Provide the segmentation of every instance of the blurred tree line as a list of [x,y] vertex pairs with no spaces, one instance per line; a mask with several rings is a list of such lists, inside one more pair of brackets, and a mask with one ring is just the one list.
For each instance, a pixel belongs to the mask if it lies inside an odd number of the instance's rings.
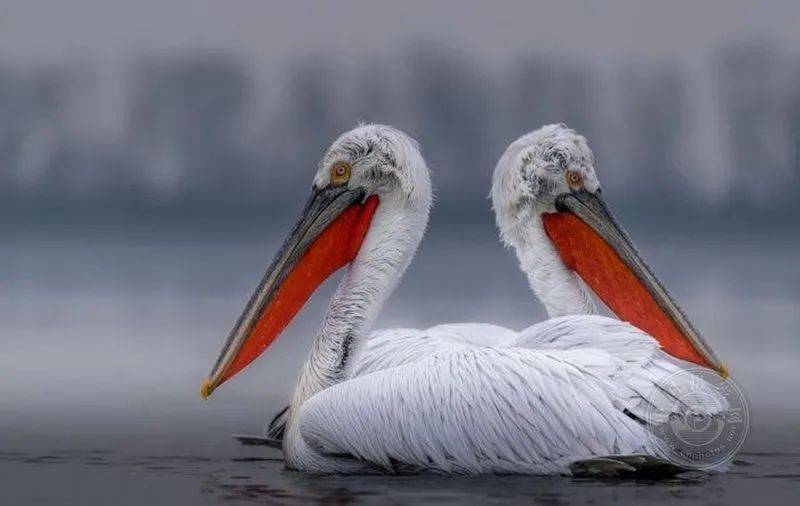
[[[114,129],[88,127],[99,106],[93,102],[92,72],[68,67],[28,71],[0,66],[0,199],[31,205],[44,201],[95,202],[109,207],[122,202],[229,203],[270,199],[276,204],[305,190],[318,157],[337,135],[362,120],[395,124],[419,139],[433,172],[436,188],[472,199],[487,196],[491,170],[505,146],[519,135],[542,124],[562,121],[588,136],[604,186],[633,200],[659,196],[662,200],[767,203],[796,201],[800,166],[800,62],[772,49],[746,45],[721,49],[700,77],[669,63],[634,63],[610,69],[548,56],[523,57],[501,72],[452,53],[411,46],[399,60],[343,64],[309,57],[266,79],[257,79],[247,64],[232,55],[206,53],[142,59],[127,73]],[[699,93],[697,81],[711,83],[706,94]]]

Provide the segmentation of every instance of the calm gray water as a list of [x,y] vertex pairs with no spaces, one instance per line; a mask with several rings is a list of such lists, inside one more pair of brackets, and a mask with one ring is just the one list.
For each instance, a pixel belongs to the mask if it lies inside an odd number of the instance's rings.
[[[137,227],[82,230],[43,229],[6,234],[0,257],[0,345],[0,487],[4,504],[181,504],[322,502],[327,503],[435,503],[536,502],[547,503],[624,501],[649,504],[672,499],[687,503],[737,504],[769,499],[790,501],[800,489],[800,410],[797,402],[800,313],[800,275],[796,266],[797,236],[779,230],[750,240],[735,232],[668,232],[650,222],[628,227],[645,256],[727,363],[747,395],[753,413],[750,438],[728,474],[654,483],[594,481],[556,477],[311,477],[285,472],[275,450],[241,447],[229,437],[234,432],[258,433],[265,419],[284,404],[336,280],[327,283],[277,343],[258,362],[202,403],[197,391],[226,334],[275,249],[281,231],[232,231],[215,228],[170,234]],[[434,220],[431,231],[401,287],[382,313],[379,326],[424,326],[447,321],[491,321],[519,329],[544,317],[540,306],[532,300],[511,254],[495,244],[490,221],[479,226],[440,225]]]
[[95,448],[73,449],[60,447],[44,452],[3,452],[0,456],[0,468],[5,484],[3,490],[4,504],[292,504],[303,503],[338,504],[502,504],[511,503],[542,504],[603,503],[654,504],[672,501],[688,504],[754,504],[768,498],[771,503],[796,501],[800,482],[800,454],[747,451],[741,453],[727,474],[716,476],[700,475],[656,482],[577,479],[561,477],[452,477],[431,475],[380,477],[367,476],[335,477],[306,476],[284,470],[278,454],[232,447],[217,451],[166,452],[151,443],[141,442],[136,448]]

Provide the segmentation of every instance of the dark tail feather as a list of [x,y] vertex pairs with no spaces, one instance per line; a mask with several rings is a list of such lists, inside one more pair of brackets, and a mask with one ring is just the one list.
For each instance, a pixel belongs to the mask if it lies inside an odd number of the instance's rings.
[[288,412],[289,406],[287,406],[276,414],[265,429],[265,434],[266,438],[281,441],[283,440],[288,419]]
[[264,446],[281,450],[282,446],[282,440],[253,435],[241,434],[234,434],[231,436],[243,445],[248,446]]

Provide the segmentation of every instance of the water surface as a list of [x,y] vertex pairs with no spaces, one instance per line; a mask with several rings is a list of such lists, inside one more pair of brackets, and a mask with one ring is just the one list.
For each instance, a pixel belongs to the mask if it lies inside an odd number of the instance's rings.
[[[673,500],[697,504],[744,504],[763,500],[766,493],[775,501],[796,499],[800,484],[800,407],[796,401],[800,318],[800,273],[796,266],[797,237],[780,230],[749,241],[731,232],[708,233],[712,226],[687,231],[624,219],[643,254],[726,362],[748,397],[752,412],[751,436],[728,474],[654,483],[601,481],[553,477],[447,477],[434,475],[379,477],[312,477],[284,471],[278,451],[238,446],[229,436],[236,432],[259,433],[265,420],[285,404],[336,280],[329,281],[266,355],[203,403],[197,391],[228,331],[277,246],[282,229],[200,230],[167,234],[134,227],[85,231],[44,230],[6,234],[0,253],[0,345],[0,485],[4,504],[256,504],[314,502],[347,504],[426,503],[592,503],[615,501],[642,504]],[[496,244],[490,221],[478,228],[456,223],[438,224],[435,217],[430,232],[403,283],[381,314],[378,326],[426,326],[447,321],[489,321],[520,329],[544,317],[541,307],[533,301],[511,255]]]

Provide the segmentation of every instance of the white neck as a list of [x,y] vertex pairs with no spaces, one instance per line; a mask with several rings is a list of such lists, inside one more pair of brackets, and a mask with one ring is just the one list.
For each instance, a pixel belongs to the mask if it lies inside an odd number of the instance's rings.
[[380,201],[367,234],[358,255],[348,268],[333,298],[308,358],[301,371],[290,407],[284,450],[290,464],[302,458],[310,458],[297,428],[297,416],[301,405],[313,395],[346,379],[382,305],[394,289],[411,260],[424,234],[427,223],[429,203],[417,203],[391,194]]
[[589,292],[583,285],[577,275],[566,267],[545,231],[541,217],[533,214],[529,219],[517,224],[513,230],[506,231],[504,235],[514,248],[522,270],[527,276],[530,287],[545,307],[550,318],[578,314],[593,314],[597,312],[593,299]]

